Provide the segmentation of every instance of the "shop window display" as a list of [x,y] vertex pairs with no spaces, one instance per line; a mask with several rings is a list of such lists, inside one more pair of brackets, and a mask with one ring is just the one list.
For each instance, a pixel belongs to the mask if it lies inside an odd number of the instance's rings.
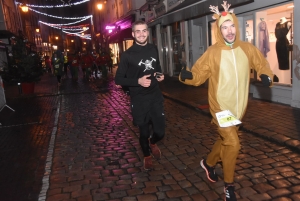
[[110,48],[113,55],[112,60],[113,60],[113,64],[118,64],[119,60],[119,47],[117,43],[112,43],[114,44],[109,44],[109,48]]
[[256,47],[259,48],[262,53],[267,59],[274,74],[276,74],[279,78],[279,83],[284,84],[292,84],[292,69],[291,71],[293,57],[292,59],[292,53],[293,38],[292,34],[293,26],[292,20],[293,13],[292,4],[288,4],[268,9],[255,13],[257,31],[256,32]]
[[130,48],[133,44],[134,40],[124,40],[123,43],[123,51],[125,51]]
[[288,70],[290,66],[289,55],[289,49],[290,43],[286,36],[289,32],[291,28],[291,22],[289,21],[284,17],[282,17],[281,19],[280,17],[280,22],[277,23],[275,29],[275,35],[277,39],[276,42],[276,50],[279,67],[280,70]]
[[265,18],[260,18],[260,21],[258,25],[258,47],[261,52],[264,56],[265,57],[267,57],[267,54],[270,50],[270,45],[268,29],[267,24],[264,19]]
[[[258,48],[268,61],[273,72],[275,74],[279,77],[279,84],[292,84],[292,74],[296,72],[292,72],[292,60],[296,59],[293,52],[293,18],[293,3],[287,4],[275,7],[256,12],[249,16],[244,17],[245,21],[244,32],[244,40],[255,45]],[[213,45],[216,41],[215,40],[213,27],[215,22],[211,21],[208,25],[210,30],[209,39],[209,45]],[[255,72],[251,71],[251,78],[257,79],[259,80]],[[254,16],[255,20],[250,16]]]
[[249,43],[253,44],[253,31],[254,33],[253,28],[253,20],[247,20],[245,24],[245,30],[246,28],[245,35],[245,41],[249,42]]

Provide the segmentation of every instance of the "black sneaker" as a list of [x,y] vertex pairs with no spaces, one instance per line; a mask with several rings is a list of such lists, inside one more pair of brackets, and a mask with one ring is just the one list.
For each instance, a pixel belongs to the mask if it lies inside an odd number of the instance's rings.
[[225,185],[224,191],[225,195],[225,199],[223,200],[228,201],[234,201],[238,200],[236,198],[234,185]]
[[211,167],[207,165],[205,160],[204,159],[200,161],[200,164],[202,168],[206,171],[206,173],[208,180],[212,182],[216,182],[218,181],[218,177],[216,173],[215,172],[215,167]]

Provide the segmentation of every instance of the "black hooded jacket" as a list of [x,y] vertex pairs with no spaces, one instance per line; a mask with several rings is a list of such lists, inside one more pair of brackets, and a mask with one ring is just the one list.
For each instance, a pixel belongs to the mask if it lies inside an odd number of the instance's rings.
[[[161,68],[158,53],[157,47],[155,45],[147,43],[145,46],[137,45],[139,44],[134,43],[134,45],[127,50],[122,54],[121,59],[116,73],[115,80],[115,84],[123,86],[128,86],[130,91],[131,100],[142,101],[146,99],[153,98],[157,98],[155,97],[161,96],[161,92],[159,88],[158,82],[154,75],[155,72],[161,72]],[[143,87],[138,84],[138,79],[144,76],[150,74],[152,75],[148,78],[151,79],[151,85],[148,87]]]

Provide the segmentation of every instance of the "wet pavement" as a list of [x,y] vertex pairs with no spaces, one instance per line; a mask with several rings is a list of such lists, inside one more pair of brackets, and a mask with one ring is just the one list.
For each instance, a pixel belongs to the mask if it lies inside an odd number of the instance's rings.
[[[198,201],[216,201],[224,199],[221,163],[216,169],[220,181],[211,184],[199,164],[200,160],[206,157],[217,137],[216,127],[210,123],[207,101],[207,89],[203,86],[197,87],[187,86],[170,77],[160,84],[165,96],[166,137],[158,144],[162,152],[162,158],[154,161],[154,170],[144,171],[142,167],[142,155],[138,140],[138,129],[132,123],[128,98],[119,87],[114,85],[112,73],[107,80],[84,81],[80,78],[78,83],[74,83],[69,79],[65,79],[61,87],[57,87],[55,77],[47,73],[36,86],[35,93],[31,95],[19,94],[17,86],[6,86],[7,104],[15,110],[15,113],[5,107],[0,114],[0,159],[1,163],[0,201],[52,200],[77,201],[101,200],[114,201],[148,201],[152,200],[183,201],[193,200]],[[238,200],[248,201],[271,200],[277,201],[300,200],[300,185],[299,128],[298,123],[300,110],[285,105],[267,102],[249,98],[249,106],[240,132],[241,150],[237,160],[235,180]]]

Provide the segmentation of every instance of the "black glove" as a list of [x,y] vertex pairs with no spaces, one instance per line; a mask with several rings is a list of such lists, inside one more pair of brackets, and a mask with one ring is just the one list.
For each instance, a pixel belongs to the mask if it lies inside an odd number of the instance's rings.
[[279,78],[274,74],[273,81],[274,82],[279,82]]
[[180,77],[182,81],[185,81],[185,79],[193,79],[193,77],[192,72],[186,70],[186,62],[181,62],[181,63],[183,67],[180,74]]
[[261,81],[263,85],[268,87],[269,85],[270,87],[271,82],[271,78],[268,76],[264,74],[262,74],[261,76],[260,74]]

